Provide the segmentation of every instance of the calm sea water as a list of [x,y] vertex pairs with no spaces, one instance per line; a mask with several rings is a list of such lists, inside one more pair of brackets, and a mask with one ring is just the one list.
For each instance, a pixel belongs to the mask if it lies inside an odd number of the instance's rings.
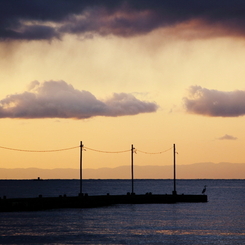
[[[0,244],[181,244],[185,245],[214,244],[245,244],[245,180],[177,180],[177,194],[200,194],[205,184],[207,187],[208,203],[149,204],[131,205],[118,205],[107,207],[87,209],[67,209],[32,212],[22,212],[0,213]],[[40,193],[44,196],[56,196],[60,195],[75,196],[79,191],[79,180],[46,180],[42,181],[20,180],[0,180],[0,197],[37,197]],[[92,195],[107,194],[125,194],[131,191],[131,182],[127,180],[84,180],[83,185],[83,192]],[[149,192],[160,194],[171,193],[173,189],[173,180],[135,180],[134,189],[136,194],[142,194]]]

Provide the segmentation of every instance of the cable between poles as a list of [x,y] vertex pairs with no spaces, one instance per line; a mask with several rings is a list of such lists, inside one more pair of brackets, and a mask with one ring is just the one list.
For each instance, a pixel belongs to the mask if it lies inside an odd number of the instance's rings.
[[[77,146],[66,148],[57,149],[49,150],[33,150],[23,149],[15,148],[0,146],[0,149],[2,149],[16,151],[23,152],[40,153],[53,152],[66,151],[78,148],[81,146]],[[130,152],[131,150],[132,149],[117,151],[109,151],[99,150],[87,147],[83,147],[84,152],[85,151],[88,150],[96,152],[103,153],[113,154],[118,153],[116,154]],[[144,151],[134,148],[134,153],[141,152],[139,153],[150,154],[161,154],[166,152],[172,149],[172,147],[168,149],[163,151],[157,152],[148,152]]]

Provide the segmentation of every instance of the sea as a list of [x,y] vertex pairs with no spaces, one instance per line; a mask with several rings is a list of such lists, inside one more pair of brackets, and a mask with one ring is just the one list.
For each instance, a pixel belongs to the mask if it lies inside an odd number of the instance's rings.
[[[0,212],[0,244],[143,244],[190,245],[213,244],[232,245],[245,244],[245,180],[223,180],[200,179],[196,180],[176,180],[176,190],[178,194],[200,194],[206,184],[207,203],[146,204],[128,204],[94,208],[80,209],[61,209],[26,212]],[[0,197],[10,198],[47,196],[47,197],[63,195],[72,196],[77,196],[80,191],[80,180],[44,180],[40,181],[30,180],[0,180]],[[134,189],[135,194],[144,194],[148,192],[155,194],[171,194],[173,190],[173,180],[144,180],[136,179],[132,184],[131,180],[82,180],[82,192],[89,195],[126,194]]]

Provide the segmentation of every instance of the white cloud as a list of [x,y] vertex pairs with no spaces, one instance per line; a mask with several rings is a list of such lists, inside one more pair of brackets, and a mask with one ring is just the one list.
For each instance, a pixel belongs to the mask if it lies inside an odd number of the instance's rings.
[[225,134],[225,135],[217,139],[222,140],[237,140],[237,137],[232,136],[227,134]]
[[50,81],[42,83],[35,81],[29,85],[29,90],[23,93],[10,95],[0,101],[0,118],[66,118],[83,119],[98,116],[108,116],[113,117],[129,115],[135,115],[141,113],[155,112],[158,107],[155,103],[143,101],[139,100],[131,94],[121,93],[114,93],[110,99],[102,101],[98,100],[93,94],[87,91],[74,89],[73,86],[63,81]]
[[236,117],[245,115],[245,91],[238,90],[227,92],[215,90],[211,90],[204,88],[200,86],[191,86],[189,89],[189,96],[184,98],[184,104],[187,112],[206,116],[217,117]]

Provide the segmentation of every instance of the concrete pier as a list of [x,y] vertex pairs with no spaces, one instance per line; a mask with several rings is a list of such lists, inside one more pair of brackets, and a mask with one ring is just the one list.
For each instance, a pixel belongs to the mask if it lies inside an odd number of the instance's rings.
[[148,193],[144,195],[128,194],[126,195],[102,195],[96,196],[82,195],[70,197],[66,196],[52,197],[44,197],[40,195],[36,198],[15,198],[7,199],[9,198],[0,199],[0,212],[25,211],[33,211],[53,209],[70,208],[90,208],[122,204],[166,204],[186,202],[195,203],[204,202],[208,201],[207,195],[172,195],[164,194],[166,195],[158,194],[160,195]]

